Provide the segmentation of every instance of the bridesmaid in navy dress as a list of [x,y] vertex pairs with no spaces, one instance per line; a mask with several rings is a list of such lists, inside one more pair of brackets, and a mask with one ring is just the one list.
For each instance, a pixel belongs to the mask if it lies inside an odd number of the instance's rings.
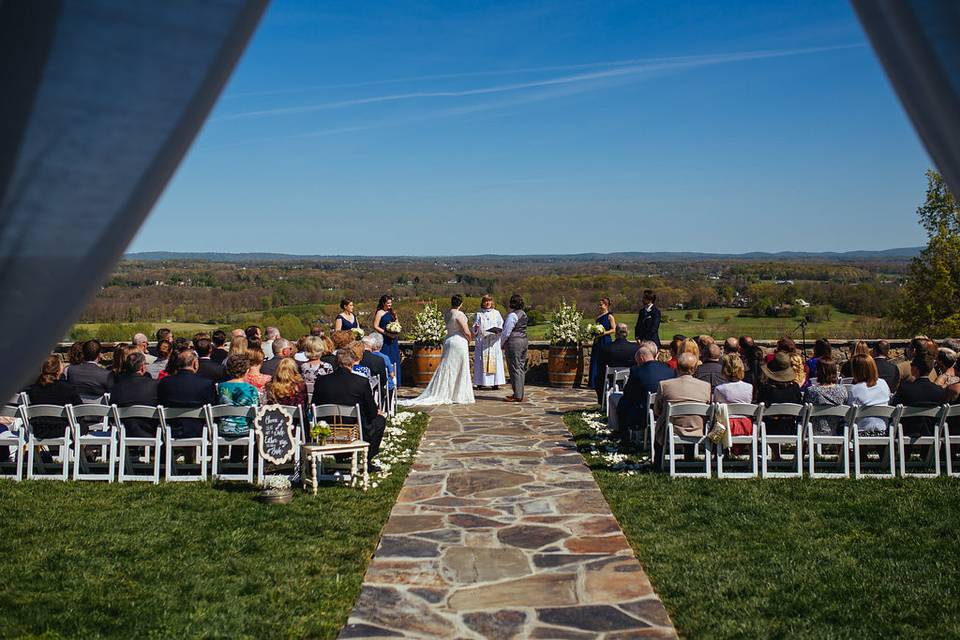
[[595,338],[591,351],[591,361],[588,385],[591,389],[602,390],[603,384],[604,371],[599,371],[602,350],[605,345],[611,343],[616,324],[614,315],[610,312],[610,298],[604,297],[599,300],[598,308],[600,313],[595,322],[605,328],[605,333]]
[[384,341],[380,352],[388,356],[395,369],[396,375],[396,385],[399,387],[401,383],[400,377],[400,359],[399,336],[391,333],[386,330],[386,326],[398,319],[397,314],[393,311],[392,304],[392,298],[388,295],[382,295],[378,302],[377,309],[373,324],[373,329],[382,334]]
[[359,323],[354,313],[354,303],[351,299],[343,298],[340,304],[341,312],[336,318],[334,324],[334,330],[350,330],[359,327]]

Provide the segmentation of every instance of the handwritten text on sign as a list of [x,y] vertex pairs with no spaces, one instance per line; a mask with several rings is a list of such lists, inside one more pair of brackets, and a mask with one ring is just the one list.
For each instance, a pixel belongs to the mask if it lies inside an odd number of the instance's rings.
[[279,405],[265,405],[258,408],[256,417],[253,425],[256,432],[259,448],[259,452],[262,458],[276,465],[282,464],[290,460],[294,453],[295,448],[292,415]]

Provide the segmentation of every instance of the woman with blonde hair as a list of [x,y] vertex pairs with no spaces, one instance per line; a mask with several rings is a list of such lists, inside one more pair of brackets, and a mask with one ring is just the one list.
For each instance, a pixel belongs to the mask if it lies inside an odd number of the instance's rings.
[[322,359],[327,352],[326,343],[321,337],[311,336],[304,341],[304,354],[307,359],[305,362],[300,363],[300,372],[306,387],[308,395],[312,395],[313,387],[316,378],[333,373],[334,369],[331,365]]
[[301,406],[306,410],[308,401],[306,385],[296,362],[289,358],[284,358],[277,367],[275,375],[267,386],[267,402],[271,404],[278,404],[290,406]]
[[228,353],[228,357],[231,355],[246,355],[249,348],[248,340],[244,337],[238,337],[236,336],[231,339],[230,346]]

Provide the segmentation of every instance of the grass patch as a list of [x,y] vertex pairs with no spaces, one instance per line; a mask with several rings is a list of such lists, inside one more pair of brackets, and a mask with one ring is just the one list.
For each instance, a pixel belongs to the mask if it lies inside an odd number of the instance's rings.
[[316,498],[299,489],[290,505],[263,505],[255,500],[257,489],[241,483],[123,484],[35,482],[0,483],[0,502],[3,506],[2,534],[5,561],[0,564],[0,637],[92,638],[99,637],[150,638],[197,637],[261,638],[335,638],[358,596],[363,576],[427,423],[426,414],[417,414],[390,443],[391,474],[366,493],[344,486],[323,486]]
[[577,412],[564,417],[612,509],[683,637],[712,638],[778,637],[801,638],[960,638],[960,481],[951,479],[869,480],[716,480],[674,479],[626,464],[603,452],[605,439]]

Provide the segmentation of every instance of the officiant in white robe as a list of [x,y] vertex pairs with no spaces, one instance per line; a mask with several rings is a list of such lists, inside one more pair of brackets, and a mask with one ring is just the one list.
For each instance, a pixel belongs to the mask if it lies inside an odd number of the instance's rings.
[[486,294],[481,300],[481,307],[476,315],[473,326],[475,338],[474,371],[474,385],[488,387],[494,387],[505,384],[505,374],[500,332],[490,329],[502,329],[504,324],[503,318],[499,311],[495,309],[492,296]]

